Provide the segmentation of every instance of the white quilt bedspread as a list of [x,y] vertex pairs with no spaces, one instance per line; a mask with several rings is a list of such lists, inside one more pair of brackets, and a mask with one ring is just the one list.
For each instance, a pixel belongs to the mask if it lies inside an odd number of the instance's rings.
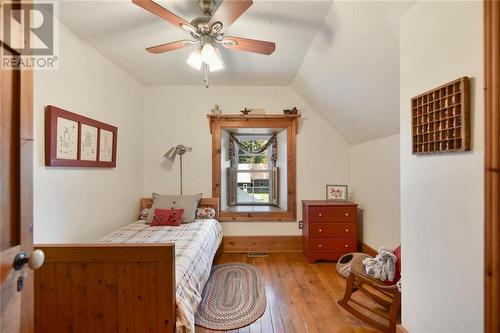
[[178,227],[158,226],[152,227],[141,221],[136,222],[111,233],[99,240],[100,243],[162,243],[171,242],[175,243],[176,291],[177,316],[176,321],[176,332],[195,332],[194,316],[201,299],[202,292],[210,274],[214,257],[222,239],[222,228],[218,221],[213,219],[199,220],[189,224],[182,224]]

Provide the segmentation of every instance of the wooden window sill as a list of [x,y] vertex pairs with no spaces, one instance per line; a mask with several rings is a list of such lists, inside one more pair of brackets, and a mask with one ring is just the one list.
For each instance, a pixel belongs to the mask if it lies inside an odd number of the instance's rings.
[[225,211],[220,213],[220,218],[218,219],[222,222],[296,222],[296,217],[294,213],[284,211],[274,212],[243,212]]

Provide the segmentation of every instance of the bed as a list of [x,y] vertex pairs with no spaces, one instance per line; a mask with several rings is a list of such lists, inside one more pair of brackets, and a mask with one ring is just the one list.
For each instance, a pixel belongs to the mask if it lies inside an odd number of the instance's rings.
[[[200,207],[213,207],[216,211],[216,218],[197,221],[177,227],[151,227],[140,220],[111,233],[92,244],[58,245],[37,245],[46,253],[46,262],[35,276],[35,323],[37,332],[92,332],[194,332],[194,314],[200,301],[203,288],[209,276],[213,260],[222,239],[221,227],[217,221],[219,210],[218,198],[203,198],[200,202]],[[141,200],[141,208],[151,206],[152,199],[145,198]]]

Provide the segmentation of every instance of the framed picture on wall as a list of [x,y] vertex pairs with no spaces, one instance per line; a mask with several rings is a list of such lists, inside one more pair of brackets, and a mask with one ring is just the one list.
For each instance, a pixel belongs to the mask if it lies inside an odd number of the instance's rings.
[[117,135],[117,127],[89,118],[49,105],[45,108],[45,166],[111,168],[116,167]]
[[112,161],[113,153],[113,141],[114,139],[113,132],[104,129],[100,129],[99,135],[100,139],[99,147],[99,161],[106,162],[110,162]]
[[329,200],[339,200],[344,201],[348,199],[348,186],[346,185],[326,185],[326,199]]
[[60,117],[57,117],[55,121],[56,123],[56,159],[77,160],[78,144],[78,123],[75,121]]
[[98,131],[97,127],[92,126],[85,124],[81,124],[80,143],[80,160],[85,161],[97,161],[97,141]]

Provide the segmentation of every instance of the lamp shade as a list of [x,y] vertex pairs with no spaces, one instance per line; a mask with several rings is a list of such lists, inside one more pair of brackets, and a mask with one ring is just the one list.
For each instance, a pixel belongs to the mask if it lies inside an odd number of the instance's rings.
[[186,62],[193,68],[197,70],[200,70],[202,65],[202,59],[201,50],[200,48],[196,48],[191,54],[188,58]]
[[202,61],[210,65],[218,61],[218,56],[214,47],[210,42],[206,42],[203,46],[201,52]]
[[210,72],[213,72],[221,70],[225,68],[224,62],[223,61],[219,50],[217,49],[215,49],[215,53],[217,54],[217,57],[213,58],[211,63],[209,63],[209,68]]
[[220,70],[224,68],[224,64],[221,57],[220,53],[211,43],[207,42],[203,46],[201,50],[201,58],[203,62],[209,65],[209,70],[212,72]]
[[173,147],[169,149],[168,152],[163,155],[165,158],[170,159],[174,159],[176,154],[177,154],[177,152],[176,147]]
[[187,152],[191,152],[192,151],[192,147],[187,147],[183,145],[179,144],[181,145],[178,145],[169,149],[163,156],[167,159],[171,159],[172,160],[174,159],[176,155],[182,155]]

